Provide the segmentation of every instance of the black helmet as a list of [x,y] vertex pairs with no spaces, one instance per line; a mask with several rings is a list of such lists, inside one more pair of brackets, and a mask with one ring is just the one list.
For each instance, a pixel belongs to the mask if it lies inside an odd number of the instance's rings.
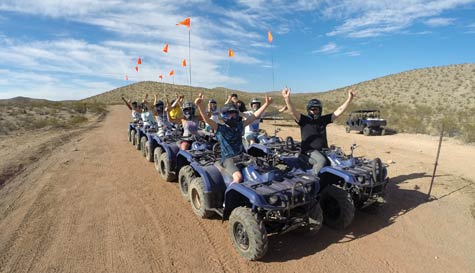
[[137,101],[134,101],[130,104],[135,108],[139,107],[138,106],[138,105]]
[[[320,100],[316,99],[312,99],[308,101],[307,106],[307,111],[309,116],[315,119],[320,117],[322,113],[322,104]],[[319,109],[319,113],[315,115],[313,115],[309,110],[313,108],[317,108]]]
[[155,110],[156,108],[157,112],[163,112],[164,108],[164,102],[160,100],[158,100],[155,105]]
[[210,98],[209,103],[215,103],[216,104],[217,103],[215,99],[211,99]]
[[185,102],[182,107],[183,114],[185,118],[186,119],[190,119],[194,117],[195,115],[195,105],[191,102]]
[[141,103],[140,106],[140,108],[144,111],[148,111],[148,108],[145,103]]
[[246,106],[244,102],[240,100],[239,99],[236,103],[236,105],[239,111],[241,112],[245,112],[247,111]]
[[261,105],[261,101],[257,98],[252,98],[249,104],[251,109],[252,109],[252,105],[254,104],[258,104],[258,107],[259,109]]
[[227,103],[229,104],[225,104],[221,109],[221,113],[223,114],[231,112],[234,112],[239,113],[239,109],[237,108],[235,104],[231,103]]
[[[225,104],[221,109],[221,116],[224,122],[228,125],[232,127],[236,124],[239,119],[239,110],[236,106],[236,105],[232,103],[227,103],[229,104]],[[231,117],[230,114],[231,113],[236,113],[236,118]]]

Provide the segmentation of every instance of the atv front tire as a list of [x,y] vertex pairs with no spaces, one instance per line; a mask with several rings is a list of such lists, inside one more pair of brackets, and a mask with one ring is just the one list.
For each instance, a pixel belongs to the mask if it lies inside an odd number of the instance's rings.
[[159,171],[161,176],[165,181],[170,182],[174,181],[176,179],[176,175],[173,173],[172,172],[171,167],[171,163],[168,159],[167,153],[162,153],[160,157],[159,165],[160,165]]
[[189,187],[192,180],[197,177],[197,176],[194,170],[190,165],[186,165],[180,169],[178,177],[178,182],[181,194],[187,200],[189,200]]
[[349,226],[353,220],[355,212],[355,208],[354,203],[350,194],[346,191],[336,186],[332,185],[327,185],[323,190],[321,194],[321,201],[320,201],[323,212],[323,223],[333,228],[338,230],[342,230]]
[[160,147],[155,147],[153,154],[154,160],[154,165],[157,172],[160,172],[160,159],[162,152],[162,148]]
[[147,138],[146,136],[142,136],[140,141],[141,149],[140,149],[143,156],[146,157],[145,146],[147,142]]
[[210,218],[214,213],[205,209],[209,206],[209,200],[205,197],[204,190],[204,185],[203,181],[201,177],[195,177],[191,182],[188,189],[189,198],[193,212],[198,216],[203,219]]
[[236,207],[231,213],[229,220],[229,229],[231,238],[234,246],[241,256],[252,261],[261,259],[266,254],[268,247],[268,239],[266,230],[262,220],[258,219],[257,215],[252,212],[250,208],[242,207]]
[[151,142],[150,141],[146,141],[145,145],[144,143],[145,156],[148,162],[154,162],[154,156]]

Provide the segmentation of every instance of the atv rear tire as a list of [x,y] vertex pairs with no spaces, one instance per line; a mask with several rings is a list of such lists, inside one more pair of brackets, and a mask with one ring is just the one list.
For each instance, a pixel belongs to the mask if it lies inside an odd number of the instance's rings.
[[214,213],[205,209],[209,206],[209,200],[205,197],[204,190],[204,185],[203,181],[201,177],[195,177],[191,182],[188,189],[189,198],[193,212],[198,216],[203,219],[210,218]]
[[146,159],[150,162],[154,162],[154,156],[151,142],[149,141],[147,141],[144,146],[145,154]]
[[197,176],[194,170],[191,165],[186,165],[180,169],[178,177],[178,182],[181,194],[187,200],[189,200],[189,192],[188,194],[190,184],[193,179],[197,177]]
[[133,146],[134,145],[135,147],[136,141],[135,136],[136,132],[133,130],[132,129],[129,133],[129,136],[131,140]]
[[147,142],[147,138],[146,136],[142,136],[140,142],[141,148],[141,152],[144,157],[146,157],[146,155],[145,146]]
[[363,130],[363,134],[366,136],[369,136],[371,133],[371,129],[369,127],[365,127]]
[[262,220],[258,219],[257,215],[252,212],[250,208],[242,207],[236,207],[231,213],[229,220],[229,229],[231,238],[234,246],[241,256],[252,261],[261,259],[266,254],[268,247],[268,238],[266,230]]
[[323,223],[333,228],[338,230],[342,230],[349,226],[353,220],[355,212],[355,208],[354,203],[350,194],[346,191],[340,188],[333,185],[328,185],[322,190],[320,203],[323,211]]
[[135,139],[135,143],[134,144],[137,150],[140,150],[141,148],[139,136],[138,134],[135,134],[135,138],[133,139]]
[[171,163],[168,159],[167,153],[162,153],[160,157],[159,166],[160,166],[159,171],[161,176],[165,181],[170,182],[174,181],[176,179],[176,175],[173,173],[172,172],[171,167]]
[[154,160],[154,165],[157,172],[160,172],[160,159],[162,152],[162,148],[160,147],[155,147],[153,154]]
[[380,158],[375,158],[372,163],[372,174],[374,181],[374,182],[378,183],[383,182],[384,176],[386,174],[384,174],[382,162]]

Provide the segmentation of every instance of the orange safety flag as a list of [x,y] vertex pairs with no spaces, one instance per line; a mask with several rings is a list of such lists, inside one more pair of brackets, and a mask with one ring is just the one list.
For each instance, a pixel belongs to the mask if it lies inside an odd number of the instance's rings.
[[234,51],[230,48],[228,52],[228,56],[231,57],[235,56],[234,55]]
[[187,63],[186,65],[186,59],[183,59],[182,64],[183,67],[186,67]]
[[191,18],[189,17],[180,22],[176,24],[177,26],[182,25],[187,26],[189,28],[191,27],[190,20]]
[[272,43],[273,39],[273,37],[271,31],[268,31],[268,39],[269,43]]
[[160,79],[163,79],[163,77],[161,73],[159,76]]
[[139,70],[139,67],[137,66],[136,65],[135,69],[138,73]]
[[137,61],[138,66],[139,65],[142,64],[141,58],[139,57]]
[[128,75],[126,73],[125,78],[125,80],[128,81]]
[[174,70],[171,70],[169,74],[169,76],[173,76],[174,74]]
[[168,51],[168,44],[165,44],[164,49],[163,47],[163,52],[167,53]]

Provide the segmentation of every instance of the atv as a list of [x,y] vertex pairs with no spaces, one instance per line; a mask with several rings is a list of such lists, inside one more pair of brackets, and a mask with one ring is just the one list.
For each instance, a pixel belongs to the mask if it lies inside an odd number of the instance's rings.
[[349,133],[353,130],[358,131],[366,136],[368,136],[372,134],[376,134],[385,135],[385,127],[387,123],[385,119],[380,118],[380,110],[357,110],[350,113],[347,121],[346,122],[346,132]]
[[[387,165],[383,165],[379,157],[372,160],[362,157],[354,157],[353,152],[357,145],[351,145],[351,155],[345,155],[339,147],[332,146],[328,149],[324,149],[322,153],[327,157],[327,164],[317,174],[320,179],[321,189],[321,204],[324,214],[324,223],[336,229],[344,229],[351,223],[354,217],[355,209],[361,209],[370,205],[383,199],[386,187],[389,182],[387,175]],[[278,167],[286,171],[297,168],[300,168],[309,173],[313,173],[312,166],[306,164],[307,160],[303,160],[306,155],[302,154],[297,150],[260,146],[256,145],[262,152],[261,157],[270,153],[278,154],[278,160],[273,162],[274,166]]]
[[176,166],[176,170],[178,173],[178,182],[181,194],[188,201],[188,190],[191,180],[198,176],[197,175],[190,163],[195,162],[202,166],[212,163],[220,159],[220,155],[219,144],[213,135],[209,135],[205,137],[195,137],[190,150],[180,150],[177,155]]
[[135,141],[135,136],[138,129],[143,126],[143,122],[141,121],[137,121],[135,122],[129,122],[128,131],[128,141],[132,143],[132,145],[136,146]]
[[268,247],[268,234],[283,234],[297,229],[306,231],[313,235],[320,229],[323,217],[318,197],[320,186],[318,177],[311,175],[300,170],[285,173],[272,166],[265,161],[252,155],[253,149],[251,148],[248,153],[234,158],[235,163],[241,171],[243,176],[243,183],[232,183],[232,174],[228,173],[219,161],[198,162],[194,161],[189,164],[196,174],[189,186],[188,194],[192,209],[196,215],[202,218],[209,218],[214,214],[218,214],[224,220],[229,220],[229,233],[234,246],[241,256],[249,260],[259,260],[266,254]]

